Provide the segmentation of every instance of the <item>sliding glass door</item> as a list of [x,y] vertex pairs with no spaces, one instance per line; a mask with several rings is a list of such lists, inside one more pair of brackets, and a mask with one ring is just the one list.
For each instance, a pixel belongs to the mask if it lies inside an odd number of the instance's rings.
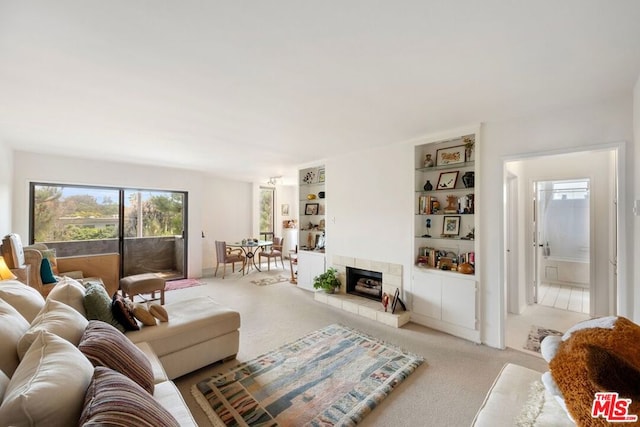
[[186,277],[187,254],[186,243],[187,193],[169,191],[32,183],[30,191],[31,210],[29,243],[44,243],[56,250],[57,257],[114,253],[120,254],[120,277],[149,272],[161,273],[168,279]]

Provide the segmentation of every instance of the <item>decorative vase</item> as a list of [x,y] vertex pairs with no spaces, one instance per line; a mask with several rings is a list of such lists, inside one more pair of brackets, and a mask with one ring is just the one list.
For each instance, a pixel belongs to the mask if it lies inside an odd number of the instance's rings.
[[429,180],[427,180],[423,188],[426,191],[432,191],[433,187]]
[[474,172],[472,171],[467,171],[462,177],[462,181],[466,189],[467,188],[473,188],[474,186]]

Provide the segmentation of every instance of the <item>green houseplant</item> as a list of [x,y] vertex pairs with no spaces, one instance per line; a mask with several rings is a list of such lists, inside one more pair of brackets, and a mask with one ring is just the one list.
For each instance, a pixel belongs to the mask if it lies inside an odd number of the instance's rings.
[[329,268],[323,273],[315,277],[314,280],[313,287],[316,289],[321,289],[328,293],[334,293],[336,288],[340,287],[340,282],[337,276],[337,271],[334,267]]

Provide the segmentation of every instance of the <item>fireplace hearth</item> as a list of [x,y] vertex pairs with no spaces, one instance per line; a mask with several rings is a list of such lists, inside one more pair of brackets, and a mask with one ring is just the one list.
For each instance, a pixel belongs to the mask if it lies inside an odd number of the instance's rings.
[[374,300],[381,301],[383,289],[382,280],[382,273],[350,267],[346,267],[346,292],[349,294],[355,295]]

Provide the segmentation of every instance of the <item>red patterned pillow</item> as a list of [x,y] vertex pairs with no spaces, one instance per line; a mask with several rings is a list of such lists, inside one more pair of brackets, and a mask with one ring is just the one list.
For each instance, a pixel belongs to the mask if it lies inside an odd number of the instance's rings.
[[131,331],[140,329],[136,319],[133,313],[133,306],[131,302],[127,300],[120,294],[116,293],[113,297],[112,302],[112,310],[114,318],[121,324],[123,325],[125,329]]
[[150,395],[143,390],[140,386],[120,373],[104,367],[96,367],[92,380],[86,392],[83,410],[78,425],[112,425],[137,427],[141,426],[156,427],[167,427],[180,426],[176,419]]
[[103,366],[118,371],[138,384],[149,393],[153,395],[154,387],[154,377],[151,364],[143,352],[139,349],[123,334],[111,325],[101,321],[91,320],[87,326],[78,346],[79,350],[89,359],[94,366]]

